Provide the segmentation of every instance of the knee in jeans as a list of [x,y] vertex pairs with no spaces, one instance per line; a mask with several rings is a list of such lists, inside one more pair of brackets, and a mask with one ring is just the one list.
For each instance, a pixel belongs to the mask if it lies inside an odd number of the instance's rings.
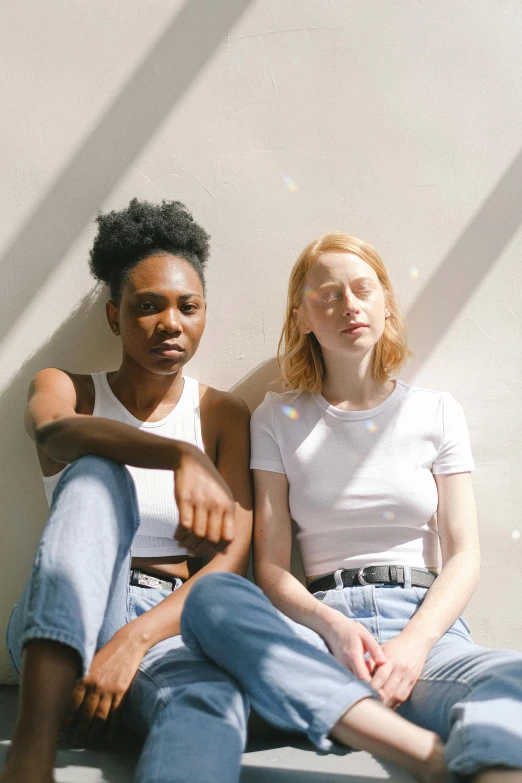
[[183,616],[185,623],[204,622],[205,626],[211,625],[220,626],[225,617],[230,617],[231,608],[241,606],[245,591],[256,591],[260,590],[244,578],[236,574],[227,572],[221,572],[203,576],[194,584],[184,605]]
[[[67,466],[61,475],[53,495],[53,506],[66,490],[74,488],[74,492],[86,493],[89,500],[100,498],[110,499],[111,504],[117,506],[123,513],[119,515],[124,517],[136,527],[139,523],[139,519],[135,486],[132,478],[126,466],[104,457],[96,455],[86,455],[71,463]],[[134,513],[128,513],[132,507]]]
[[122,492],[128,492],[134,499],[135,495],[134,484],[131,475],[124,465],[107,458],[96,455],[86,455],[69,464],[63,472],[57,485],[60,489],[72,479],[86,479],[93,480],[103,486],[109,488],[113,493],[116,489]]
[[67,473],[80,473],[83,475],[90,475],[97,476],[104,478],[109,475],[121,478],[125,475],[126,471],[125,466],[105,457],[94,455],[86,455],[76,460],[69,465],[67,469]]
[[228,604],[230,600],[234,600],[238,593],[253,586],[244,578],[234,573],[224,572],[220,572],[206,575],[199,579],[192,588],[184,606],[198,604],[198,611],[203,607],[207,607],[219,604]]

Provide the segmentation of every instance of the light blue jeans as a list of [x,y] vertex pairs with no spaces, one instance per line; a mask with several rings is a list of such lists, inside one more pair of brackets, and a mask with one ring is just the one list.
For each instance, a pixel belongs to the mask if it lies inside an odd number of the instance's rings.
[[[195,595],[184,624],[205,633],[206,620],[197,616],[202,602],[208,618],[207,640],[218,639],[222,654],[233,671],[215,663],[190,630],[191,646],[186,646],[179,635],[158,643],[147,652],[123,705],[125,723],[147,737],[134,779],[139,783],[233,783],[239,779],[241,758],[245,743],[249,701],[266,720],[282,728],[305,733],[319,748],[329,749],[328,733],[343,713],[362,698],[377,695],[370,687],[356,679],[324,649],[319,649],[294,631],[257,588],[240,577],[225,574],[223,580],[208,580]],[[95,654],[122,626],[163,600],[170,592],[129,586],[130,550],[139,521],[133,481],[125,467],[103,458],[89,455],[67,466],[55,490],[49,518],[37,551],[31,577],[11,617],[6,639],[15,673],[20,677],[23,646],[31,639],[48,639],[63,643],[78,651],[85,675]],[[243,624],[249,635],[238,643],[223,632],[230,622],[231,635]],[[212,584],[217,588],[217,601],[212,594]]]
[[[451,772],[469,776],[481,769],[497,765],[522,768],[522,654],[513,651],[488,649],[473,644],[466,622],[461,617],[431,650],[419,680],[410,697],[397,711],[407,719],[438,734],[446,743],[446,759]],[[282,639],[276,635],[272,638],[266,599],[256,587],[234,574],[217,574],[204,576],[194,587],[187,600],[182,617],[182,638],[190,649],[204,654],[235,679],[248,694],[251,690],[253,681],[271,679],[281,687],[279,670],[272,671],[272,656]],[[315,594],[318,599],[364,625],[381,644],[390,640],[402,630],[422,602],[427,591],[423,588],[370,585],[329,590]],[[310,681],[303,679],[292,641],[287,648],[287,670],[280,697],[286,701],[288,691],[297,688],[306,693]],[[285,618],[295,637],[304,639],[318,650],[329,654],[325,642],[316,633]]]

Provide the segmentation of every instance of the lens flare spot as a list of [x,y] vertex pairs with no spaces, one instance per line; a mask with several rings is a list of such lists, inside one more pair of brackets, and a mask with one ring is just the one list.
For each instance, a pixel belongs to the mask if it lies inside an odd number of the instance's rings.
[[372,420],[368,420],[365,424],[366,428],[369,432],[374,433],[378,430],[378,425]]
[[417,267],[413,265],[409,267],[409,273],[412,279],[417,279],[419,276],[419,271]]
[[283,177],[283,181],[288,190],[292,192],[296,192],[298,190],[298,186],[297,185],[294,181],[292,177],[288,175],[284,175]]
[[283,404],[282,409],[285,415],[292,420],[297,420],[299,417],[297,410],[293,407],[289,405],[284,405]]
[[308,285],[305,285],[303,289],[303,293],[304,297],[308,299],[313,301],[317,299],[317,294],[313,288]]
[[390,511],[386,511],[384,514],[385,519],[391,521],[395,518],[395,514],[394,513]]
[[522,534],[521,533],[519,530],[514,530],[511,532],[511,536],[513,540],[518,540],[520,539]]

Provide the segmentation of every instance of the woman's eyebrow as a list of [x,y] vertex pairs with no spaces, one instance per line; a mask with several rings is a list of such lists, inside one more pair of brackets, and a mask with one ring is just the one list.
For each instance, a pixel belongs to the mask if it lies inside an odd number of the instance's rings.
[[[162,299],[167,298],[167,294],[153,291],[136,291],[134,296],[144,296],[152,298]],[[183,301],[195,297],[202,298],[200,293],[194,292],[188,292],[178,296],[177,298]]]
[[[352,280],[349,285],[364,283],[373,283],[374,281],[370,278],[365,276],[361,276]],[[333,281],[328,281],[318,286],[317,290],[321,290],[326,288],[335,287],[343,284],[339,282]]]

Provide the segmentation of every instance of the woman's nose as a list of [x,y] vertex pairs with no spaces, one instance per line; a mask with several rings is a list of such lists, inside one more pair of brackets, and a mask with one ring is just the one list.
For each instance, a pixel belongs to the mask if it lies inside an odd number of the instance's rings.
[[357,299],[349,287],[345,287],[343,294],[343,309],[345,314],[359,313],[360,311]]
[[171,309],[164,311],[161,315],[157,325],[157,330],[167,332],[173,334],[181,332],[181,324],[178,311],[172,307]]

